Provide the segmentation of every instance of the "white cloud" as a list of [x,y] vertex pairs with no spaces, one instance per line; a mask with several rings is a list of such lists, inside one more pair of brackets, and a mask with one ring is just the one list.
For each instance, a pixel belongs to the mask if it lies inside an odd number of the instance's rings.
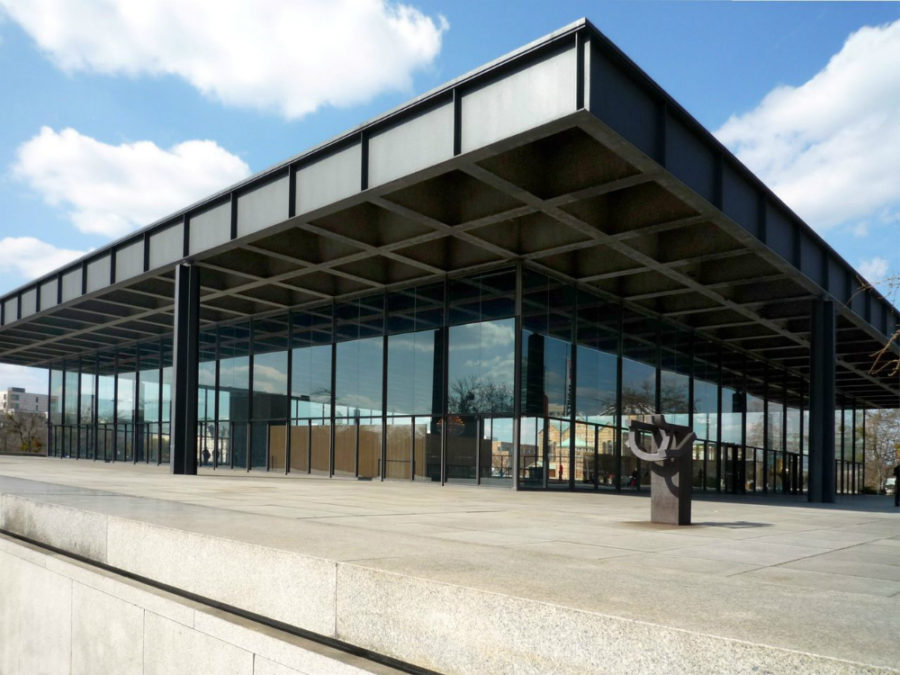
[[884,223],[900,210],[900,28],[900,20],[888,25],[863,28],[849,36],[842,48],[819,73],[799,87],[780,86],[771,91],[754,110],[732,118],[715,133],[728,146],[788,204],[814,227],[822,230],[872,215]]
[[33,237],[5,237],[0,240],[0,272],[12,272],[30,279],[35,278],[60,267],[86,253],[85,251],[61,249]]
[[865,280],[873,284],[877,284],[885,280],[888,275],[889,264],[886,259],[879,257],[875,257],[871,259],[862,261],[858,267],[860,273]]
[[69,128],[58,132],[43,126],[40,133],[19,148],[14,173],[39,193],[48,204],[68,209],[71,220],[83,232],[113,237],[149,223],[235,182],[249,175],[250,169],[242,160],[209,140],[194,140],[183,142],[165,151],[147,140],[115,146],[103,143]]
[[448,27],[442,16],[434,20],[411,6],[388,0],[156,0],[147,3],[128,0],[0,0],[0,4],[64,70],[130,75],[173,75],[184,79],[204,94],[230,105],[275,110],[287,118],[297,118],[325,105],[345,106],[365,101],[382,91],[409,89],[412,72],[431,63],[440,50],[442,34]]

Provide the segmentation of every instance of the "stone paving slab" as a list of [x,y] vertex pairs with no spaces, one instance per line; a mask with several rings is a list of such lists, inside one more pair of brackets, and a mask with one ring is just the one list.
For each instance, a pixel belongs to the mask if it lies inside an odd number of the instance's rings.
[[[809,505],[799,497],[697,498],[693,510],[695,526],[681,528],[650,524],[648,495],[527,492],[421,483],[338,480],[225,472],[189,477],[168,475],[164,468],[49,459],[0,457],[0,527],[36,530],[97,557],[113,556],[115,564],[171,584],[179,570],[193,570],[192,591],[207,596],[223,593],[223,602],[258,604],[275,617],[447,672],[542,672],[550,662],[558,672],[636,672],[662,672],[900,672],[900,515],[887,497],[841,497],[835,505]],[[71,517],[87,540],[75,544],[63,526]],[[259,600],[268,587],[284,596]]]

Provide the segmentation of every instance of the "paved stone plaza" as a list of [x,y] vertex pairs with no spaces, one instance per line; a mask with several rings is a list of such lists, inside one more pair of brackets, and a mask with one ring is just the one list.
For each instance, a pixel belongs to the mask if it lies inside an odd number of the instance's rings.
[[0,456],[1,528],[115,567],[210,598],[428,668],[455,672],[562,671],[696,672],[699,663],[708,672],[895,672],[900,658],[900,516],[889,497],[838,497],[837,504],[809,506],[803,498],[705,497],[694,501],[692,527],[650,525],[648,495],[519,492],[413,483],[373,482],[221,472],[197,476],[170,476],[166,468]]

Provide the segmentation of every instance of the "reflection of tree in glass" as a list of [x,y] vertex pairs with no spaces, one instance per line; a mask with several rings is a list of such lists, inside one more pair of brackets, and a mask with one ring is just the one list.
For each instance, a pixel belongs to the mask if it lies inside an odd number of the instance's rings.
[[[655,414],[656,406],[654,391],[650,383],[645,381],[641,383],[639,387],[624,386],[622,392],[622,414],[644,415]],[[689,403],[687,392],[683,386],[677,383],[667,384],[663,383],[660,393],[660,400],[661,410],[673,414],[680,413],[687,414],[689,410]],[[609,404],[609,411],[604,414],[614,414],[616,404],[612,400]],[[695,408],[700,406],[695,400]]]
[[506,383],[485,382],[475,376],[469,376],[455,380],[449,387],[449,410],[462,414],[500,412],[509,412],[513,410],[513,393],[511,387]]
[[898,460],[898,440],[900,440],[900,410],[894,409],[883,409],[866,412],[865,420],[865,427],[856,429],[858,438],[864,434],[865,442],[865,465],[866,487],[879,491],[883,489],[887,478],[892,475],[893,468]]

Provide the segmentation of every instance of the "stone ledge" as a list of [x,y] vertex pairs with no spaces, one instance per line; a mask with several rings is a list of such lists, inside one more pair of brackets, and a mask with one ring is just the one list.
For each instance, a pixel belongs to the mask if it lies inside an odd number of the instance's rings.
[[[1,499],[0,528],[139,576],[258,615],[427,668],[447,672],[644,672],[687,673],[710,672],[899,672],[892,669],[699,632],[417,576],[382,570],[365,563],[330,560],[219,535],[211,535],[118,515],[53,503],[51,496],[3,494]],[[169,624],[186,622],[160,611],[155,627],[170,637],[182,629]],[[226,521],[232,514],[224,510],[217,515]]]

